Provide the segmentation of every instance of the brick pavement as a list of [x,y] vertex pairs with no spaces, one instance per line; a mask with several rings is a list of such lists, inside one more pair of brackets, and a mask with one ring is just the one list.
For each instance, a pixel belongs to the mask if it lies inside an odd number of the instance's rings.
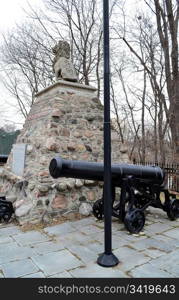
[[12,223],[6,225],[0,223],[0,278],[48,278],[53,277],[57,278],[86,277],[115,277],[119,278],[132,277],[162,277],[166,278],[171,277],[179,277],[179,222],[169,220],[164,212],[158,209],[150,208],[147,214],[143,234],[139,235],[131,235],[125,230],[124,225],[117,220],[113,220],[113,252],[119,258],[120,262],[118,266],[111,268],[103,268],[96,263],[97,256],[103,252],[103,222],[96,221],[94,217],[90,217],[76,221],[68,221],[62,224],[47,227],[41,230],[34,230],[26,232],[22,232],[20,226],[16,226]]

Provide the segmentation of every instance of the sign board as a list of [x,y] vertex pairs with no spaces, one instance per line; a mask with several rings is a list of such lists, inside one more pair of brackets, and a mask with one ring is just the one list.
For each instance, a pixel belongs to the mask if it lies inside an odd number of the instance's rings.
[[26,144],[14,144],[13,146],[13,150],[12,167],[12,172],[17,175],[19,176],[23,176],[24,169],[25,163]]

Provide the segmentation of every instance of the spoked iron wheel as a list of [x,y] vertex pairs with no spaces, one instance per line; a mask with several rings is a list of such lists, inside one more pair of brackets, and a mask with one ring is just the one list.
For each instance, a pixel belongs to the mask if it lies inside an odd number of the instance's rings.
[[144,212],[138,209],[135,208],[127,212],[124,219],[124,223],[127,230],[131,233],[139,233],[142,229],[144,227],[145,221],[145,217]]
[[103,199],[100,199],[96,201],[93,206],[93,213],[95,217],[99,220],[102,220],[104,216],[104,206]]
[[167,208],[167,214],[169,219],[172,220],[177,220],[175,219],[179,218],[179,200],[175,199],[172,199],[172,201],[171,199]]

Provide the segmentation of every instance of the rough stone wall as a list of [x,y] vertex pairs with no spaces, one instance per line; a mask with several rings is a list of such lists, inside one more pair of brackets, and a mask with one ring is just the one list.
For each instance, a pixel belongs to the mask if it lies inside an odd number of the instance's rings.
[[[1,194],[5,194],[14,202],[15,214],[21,224],[29,222],[36,223],[43,221],[47,221],[53,216],[79,210],[82,214],[88,214],[94,201],[101,197],[102,193],[102,184],[97,182],[62,178],[57,179],[53,179],[50,175],[48,170],[50,161],[54,156],[59,155],[65,159],[71,159],[93,161],[103,161],[103,107],[100,102],[96,97],[96,93],[94,88],[75,83],[68,83],[64,81],[59,81],[52,86],[42,91],[38,94],[16,143],[23,143],[27,144],[25,166],[23,177],[19,177],[11,172],[12,164],[12,152],[10,155],[6,167],[1,171],[0,178],[0,190]],[[127,152],[120,148],[118,135],[112,130],[112,162],[128,162]]]

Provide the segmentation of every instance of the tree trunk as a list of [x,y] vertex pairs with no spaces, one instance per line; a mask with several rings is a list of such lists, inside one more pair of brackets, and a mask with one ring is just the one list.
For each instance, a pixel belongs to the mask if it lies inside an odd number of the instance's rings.
[[179,81],[178,58],[178,31],[179,9],[179,1],[176,1],[176,11],[174,14],[174,1],[170,0],[164,1],[162,5],[159,0],[154,0],[156,13],[157,28],[160,40],[160,43],[163,50],[165,60],[165,64],[166,84],[170,105],[169,112],[169,124],[171,129],[174,151],[175,149],[175,162],[179,163]]

